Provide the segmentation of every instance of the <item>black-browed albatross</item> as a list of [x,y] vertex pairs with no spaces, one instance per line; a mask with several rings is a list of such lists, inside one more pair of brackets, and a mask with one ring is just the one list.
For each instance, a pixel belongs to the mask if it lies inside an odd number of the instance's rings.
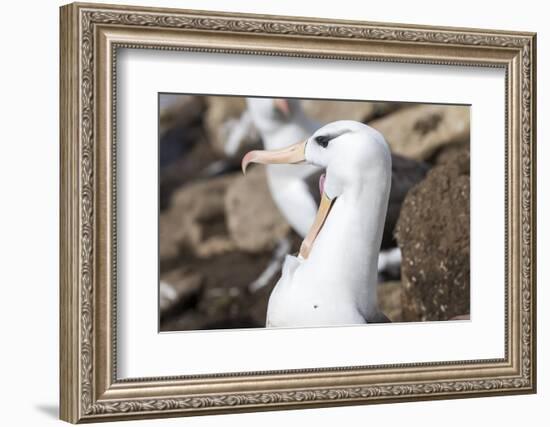
[[307,163],[324,169],[326,173],[320,183],[322,195],[320,205],[314,220],[303,242],[298,256],[286,255],[281,277],[270,295],[267,313],[266,327],[284,327],[340,325],[387,321],[386,317],[379,310],[377,296],[377,264],[390,192],[392,169],[392,157],[384,137],[376,130],[364,124],[353,121],[337,121],[324,126],[303,142],[278,150],[258,150],[247,153],[242,160],[243,173],[250,163],[274,164]]

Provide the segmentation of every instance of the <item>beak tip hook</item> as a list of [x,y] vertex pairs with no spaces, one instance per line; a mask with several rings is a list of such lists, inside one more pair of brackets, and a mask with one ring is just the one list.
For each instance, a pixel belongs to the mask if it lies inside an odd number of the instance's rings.
[[243,175],[246,175],[246,172],[248,167],[252,160],[252,157],[250,152],[243,157],[241,164],[241,168]]

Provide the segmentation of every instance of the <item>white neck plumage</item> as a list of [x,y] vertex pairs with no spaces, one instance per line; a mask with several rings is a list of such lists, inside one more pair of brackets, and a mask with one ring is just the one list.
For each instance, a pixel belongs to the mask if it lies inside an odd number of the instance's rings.
[[330,212],[312,248],[307,261],[302,267],[312,269],[311,273],[328,280],[319,280],[319,286],[338,287],[358,297],[359,309],[366,318],[378,309],[377,298],[377,264],[388,203],[391,178],[391,167],[389,171],[381,169],[368,174],[365,180],[359,180],[348,186],[340,196],[335,200]]

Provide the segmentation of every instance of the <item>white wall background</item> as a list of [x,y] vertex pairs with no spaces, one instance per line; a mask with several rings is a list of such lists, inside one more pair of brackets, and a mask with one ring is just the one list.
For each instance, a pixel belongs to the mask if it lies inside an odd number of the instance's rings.
[[[58,379],[58,72],[58,6],[63,4],[57,0],[4,3],[2,9],[1,34],[2,58],[0,85],[0,201],[0,311],[1,321],[0,384],[2,425],[57,425]],[[464,0],[451,3],[436,1],[407,1],[367,2],[344,0],[333,2],[282,0],[267,2],[239,0],[161,0],[132,0],[133,4],[229,11],[349,19],[533,31],[538,32],[538,165],[538,252],[539,256],[538,287],[539,314],[538,325],[539,393],[534,395],[308,410],[273,412],[152,421],[129,422],[123,425],[176,425],[199,426],[236,425],[240,426],[317,425],[331,426],[357,422],[362,425],[463,426],[487,423],[500,426],[547,425],[550,400],[550,376],[547,368],[550,352],[550,340],[548,336],[550,293],[545,285],[550,279],[550,268],[545,261],[550,253],[550,226],[550,199],[548,191],[550,152],[547,143],[550,128],[542,119],[550,115],[550,106],[547,77],[550,73],[550,36],[544,2],[534,0],[486,2]]]

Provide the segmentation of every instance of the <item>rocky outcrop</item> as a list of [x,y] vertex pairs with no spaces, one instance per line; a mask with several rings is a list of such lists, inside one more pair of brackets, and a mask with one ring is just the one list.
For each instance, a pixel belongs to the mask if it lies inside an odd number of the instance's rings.
[[355,101],[341,101],[319,100],[302,100],[302,106],[307,116],[322,123],[327,123],[338,120],[352,120],[365,122],[385,115],[400,108],[402,104],[398,103],[373,102]]
[[403,312],[405,318],[420,320],[446,320],[469,313],[470,291],[470,200],[469,151],[463,150],[454,154],[453,160],[434,167],[427,175],[425,179],[410,191],[405,199],[395,233],[403,258],[401,270],[403,286]]
[[161,267],[163,262],[168,265],[182,252],[188,252],[197,257],[204,258],[233,250],[235,246],[227,231],[226,226],[224,199],[227,188],[235,179],[235,174],[193,183],[184,186],[174,194],[172,206],[166,213],[161,214],[159,232]]
[[409,158],[420,160],[426,160],[443,147],[447,145],[469,140],[470,128],[470,109],[466,106],[420,105],[401,109],[383,118],[370,122],[369,125],[380,131],[385,137],[393,152]]
[[[262,193],[262,185],[266,185],[261,167],[255,172],[251,171],[247,176],[254,185],[245,184],[240,173],[195,182],[182,187],[175,193],[170,208],[161,214],[159,231],[161,280],[160,289],[162,331],[179,330],[259,327],[264,326],[268,295],[278,277],[274,276],[265,288],[253,293],[249,292],[248,286],[259,277],[269,263],[271,258],[270,241],[278,235],[269,234],[268,230],[280,230],[280,226],[269,227],[272,222],[263,215],[269,213],[269,201],[257,206],[254,200],[240,198],[241,193],[249,195],[255,191]],[[232,216],[238,212],[244,215],[248,208],[254,214],[248,225],[252,234],[248,236],[241,228],[244,224],[234,225],[231,233],[228,224],[236,221]],[[243,250],[238,244],[247,249]]]
[[272,199],[270,190],[268,186],[265,168],[257,167],[251,169],[247,175],[237,178],[228,190],[225,199],[225,206],[229,233],[237,248],[249,252],[259,252],[272,250],[280,239],[287,235],[290,231],[290,227],[279,211]]

